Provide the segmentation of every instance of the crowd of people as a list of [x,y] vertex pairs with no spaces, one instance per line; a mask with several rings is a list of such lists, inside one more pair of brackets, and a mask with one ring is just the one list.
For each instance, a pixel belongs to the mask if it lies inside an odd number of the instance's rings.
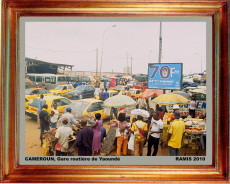
[[[148,110],[150,115],[149,118],[145,119],[139,115],[131,119],[126,117],[126,113],[118,113],[117,108],[111,108],[110,125],[110,129],[108,133],[112,135],[112,139],[115,144],[117,156],[125,156],[128,154],[128,150],[134,151],[134,156],[143,156],[143,149],[146,144],[147,146],[147,152],[146,156],[157,156],[160,139],[160,137],[163,131],[163,114],[162,109],[158,104],[156,107],[156,111],[148,107],[145,99],[138,99],[138,108]],[[59,114],[57,104],[53,104],[53,108],[50,115],[47,111],[48,105],[43,101],[44,95],[41,95],[38,101],[38,122],[40,122],[41,135],[40,133],[41,146],[43,143],[43,133],[48,130],[58,128],[57,129],[55,137],[55,145],[56,155],[67,155],[68,149],[68,138],[73,135],[72,125],[81,125],[81,129],[78,134],[74,145],[78,148],[78,155],[82,156],[99,155],[101,150],[104,150],[103,146],[112,146],[103,139],[106,137],[106,131],[103,124],[100,113],[95,114],[95,122],[91,127],[87,126],[87,119],[76,120],[71,113],[71,108],[66,108],[66,112],[58,120]],[[168,130],[168,136],[165,144],[168,145],[170,156],[178,156],[181,145],[183,135],[185,131],[185,124],[180,117],[179,106],[174,104],[173,108],[173,112],[169,113],[167,122],[171,125]],[[189,106],[189,115],[194,118],[195,115],[195,107],[196,102],[193,96]],[[101,90],[99,94],[99,99],[104,101],[110,97],[106,87],[105,90]],[[57,127],[58,121],[61,126]]]
[[[61,126],[56,129],[54,149],[57,156],[66,156],[68,153],[68,138],[73,135],[72,125],[81,125],[81,128],[77,135],[74,146],[78,149],[78,155],[83,156],[100,155],[100,151],[103,150],[103,146],[109,145],[106,143],[107,139],[103,139],[106,137],[106,131],[102,122],[100,113],[95,113],[95,120],[93,126],[87,126],[87,120],[84,119],[77,121],[71,113],[71,108],[67,108],[65,113],[58,119],[58,114],[57,105],[55,104],[50,116],[48,115],[46,103],[44,104],[39,115],[40,120],[41,132],[40,138],[42,146],[43,140],[42,136],[45,130],[47,130],[57,127],[57,122],[59,122]],[[134,156],[156,156],[158,152],[160,137],[163,130],[163,121],[159,116],[159,112],[152,109],[150,109],[150,117],[146,119],[139,115],[131,119],[126,117],[126,113],[119,113],[118,118],[114,115],[110,122],[110,129],[108,133],[114,136],[112,140],[115,144],[117,156],[128,156],[128,149],[134,152]],[[185,130],[185,123],[180,118],[180,113],[176,104],[174,107],[174,111],[169,117],[168,121],[171,121],[171,125],[168,131],[168,137],[166,143],[168,146],[170,156],[178,156],[181,145],[183,134]],[[146,144],[147,146],[147,154],[143,155],[143,149]]]

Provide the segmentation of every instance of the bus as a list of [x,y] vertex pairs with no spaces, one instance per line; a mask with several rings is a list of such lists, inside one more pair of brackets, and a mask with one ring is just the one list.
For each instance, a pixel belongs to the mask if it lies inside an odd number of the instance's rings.
[[32,88],[36,86],[36,84],[37,82],[40,89],[42,86],[42,84],[46,84],[45,85],[48,90],[53,89],[57,86],[61,84],[74,83],[79,82],[79,77],[66,75],[62,75],[48,74],[27,74],[27,77],[33,82],[27,84],[28,88]]
[[74,82],[72,82],[74,88],[75,87],[76,89],[77,86],[84,85],[91,85],[92,84],[90,78],[91,77],[78,77],[78,81]]

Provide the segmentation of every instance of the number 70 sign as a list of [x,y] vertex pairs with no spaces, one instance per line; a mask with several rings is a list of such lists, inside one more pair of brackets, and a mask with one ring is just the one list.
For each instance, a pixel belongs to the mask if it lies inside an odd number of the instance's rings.
[[148,88],[151,89],[181,89],[182,83],[182,77],[183,73],[182,72],[183,68],[183,64],[181,63],[152,63],[148,65]]

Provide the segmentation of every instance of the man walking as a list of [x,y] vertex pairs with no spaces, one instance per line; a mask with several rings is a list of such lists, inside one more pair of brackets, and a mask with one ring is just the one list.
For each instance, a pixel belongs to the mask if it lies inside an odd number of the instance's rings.
[[105,101],[104,100],[104,94],[103,90],[104,92],[103,88],[99,94],[99,100]]
[[149,132],[148,149],[147,157],[151,155],[151,149],[153,145],[154,147],[154,152],[153,152],[152,156],[156,156],[158,151],[158,147],[160,138],[160,133],[162,133],[163,129],[163,122],[159,117],[159,116],[158,112],[154,112],[153,114],[153,118],[152,118]]
[[41,123],[40,122],[39,115],[42,110],[42,107],[45,103],[44,99],[43,101],[44,96],[42,93],[40,96],[40,99],[38,99],[38,103],[37,114],[37,124]]
[[77,121],[76,120],[72,114],[71,113],[72,109],[69,107],[66,108],[66,113],[65,113],[60,117],[59,122],[59,124],[60,122],[62,126],[64,124],[62,122],[64,117],[66,117],[68,120],[68,124],[66,125],[72,129],[72,124],[76,125],[80,123]]
[[104,97],[104,101],[105,100],[109,98],[109,91],[108,93],[107,88],[105,88],[105,92],[103,93]]
[[179,150],[181,147],[181,146],[183,135],[185,131],[185,125],[184,121],[180,120],[180,113],[179,111],[175,111],[173,115],[174,115],[175,120],[171,123],[171,125],[168,131],[168,135],[167,139],[166,144],[168,144],[169,152],[169,156],[179,156]]
[[132,125],[131,133],[135,135],[134,144],[134,155],[137,156],[142,156],[143,152],[143,150],[145,139],[145,135],[148,133],[147,124],[143,122],[143,117],[138,115],[137,117],[137,121],[134,123]]
[[66,117],[65,116],[62,120],[62,126],[59,127],[56,132],[55,137],[55,141],[54,145],[56,152],[56,156],[67,156],[68,149],[69,147],[68,140],[71,135],[73,135],[72,127],[71,129],[68,125],[68,118]]

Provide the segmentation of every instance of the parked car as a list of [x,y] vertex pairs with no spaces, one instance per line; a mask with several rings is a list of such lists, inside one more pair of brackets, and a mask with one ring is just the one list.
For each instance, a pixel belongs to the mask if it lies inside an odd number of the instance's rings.
[[52,90],[49,91],[51,92],[55,95],[62,96],[66,94],[68,92],[72,91],[74,88],[71,84],[67,85],[69,84],[65,85],[64,84],[60,85],[56,87]]
[[69,98],[67,99],[76,100],[86,98],[94,98],[94,96],[95,88],[93,86],[85,85],[83,86],[79,86],[77,87],[73,90],[67,93],[66,93],[65,97]]
[[127,85],[128,87],[133,88],[134,82],[135,81],[130,81]]
[[49,91],[45,89],[39,88],[29,88],[31,89],[26,89],[25,92],[25,97],[28,101],[34,98],[39,97],[40,97],[41,93],[42,94],[45,96],[53,95],[54,94]]
[[123,93],[121,94],[126,94],[126,92],[127,92],[129,87],[125,86],[117,86],[114,88],[112,89],[116,91],[120,91]]
[[131,94],[131,97],[135,99],[139,99],[139,97],[142,93],[143,92],[139,89],[131,89],[129,90]]
[[[92,99],[83,99],[81,100],[77,100],[73,102],[73,103],[68,106],[68,108],[69,106],[72,110],[71,114],[72,113],[76,119],[77,119],[82,116],[86,116],[94,118],[96,113],[100,113],[101,115],[101,119],[106,119],[110,117],[109,115],[105,115],[105,111],[104,102],[100,100]],[[65,110],[64,111],[65,113]]]
[[134,81],[133,88],[138,89],[142,89],[143,92],[147,89],[148,85],[147,81],[142,82],[140,81],[136,81],[135,83]]
[[[50,115],[52,108],[53,110],[53,104],[56,103],[57,103],[57,108],[59,112],[59,116],[61,116],[63,114],[64,108],[71,104],[72,102],[66,98],[64,97],[56,96],[52,95],[54,96],[45,96],[43,99],[48,106],[48,108],[47,110]],[[39,97],[36,97],[27,104],[26,111],[26,115],[30,116],[31,117],[36,119],[37,118],[37,114],[38,104]]]

